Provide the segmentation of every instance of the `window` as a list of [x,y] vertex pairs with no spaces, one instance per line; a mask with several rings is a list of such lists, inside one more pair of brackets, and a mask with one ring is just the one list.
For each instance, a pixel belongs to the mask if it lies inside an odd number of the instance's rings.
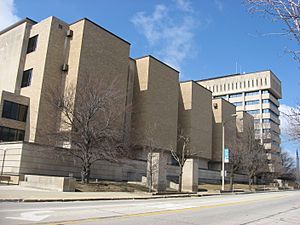
[[260,119],[254,119],[254,123],[257,123],[255,124],[260,123]]
[[245,105],[254,105],[259,104],[259,100],[252,100],[251,101],[247,101],[246,100]]
[[268,94],[270,92],[268,90],[264,90],[263,89],[262,94]]
[[35,36],[30,38],[29,39],[27,49],[27,53],[31,53],[31,52],[35,51],[37,45],[37,41],[38,35]]
[[25,87],[30,86],[31,82],[32,73],[32,69],[30,69],[25,71],[24,70],[21,84],[21,88]]
[[261,112],[266,113],[270,113],[270,109],[263,109],[263,111]]
[[235,102],[231,104],[234,104],[232,105],[239,106],[243,106],[243,103],[241,102]]
[[269,103],[271,101],[268,99],[264,99],[263,98],[262,103]]
[[19,104],[12,102],[4,100],[3,108],[2,117],[5,118],[16,120],[24,122],[26,122],[27,113],[28,107],[24,105]]
[[24,139],[24,133],[26,133],[22,130],[15,129],[6,127],[0,126],[0,142],[5,141],[23,141]]
[[230,98],[242,97],[242,93],[238,93],[234,94],[230,94],[229,97]]
[[260,113],[260,110],[247,110],[246,112],[252,115],[255,115]]
[[254,91],[252,92],[246,92],[245,95],[248,96],[258,95],[259,93],[259,91]]
[[221,95],[219,96],[215,96],[214,99],[220,99],[221,98],[226,99],[226,95]]

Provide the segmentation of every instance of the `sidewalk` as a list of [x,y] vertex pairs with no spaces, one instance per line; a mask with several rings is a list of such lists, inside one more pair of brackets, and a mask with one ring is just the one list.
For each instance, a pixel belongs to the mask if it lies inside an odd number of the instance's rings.
[[0,202],[38,202],[61,201],[81,201],[104,200],[121,200],[144,199],[171,198],[186,197],[200,197],[206,195],[219,195],[219,193],[208,193],[186,194],[175,194],[153,195],[151,193],[141,192],[67,192],[51,191],[20,186],[14,185],[0,185]]

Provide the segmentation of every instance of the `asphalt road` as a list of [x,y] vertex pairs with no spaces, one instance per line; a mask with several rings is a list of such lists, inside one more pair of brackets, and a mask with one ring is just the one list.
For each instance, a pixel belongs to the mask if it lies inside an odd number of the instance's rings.
[[279,192],[267,193],[202,197],[167,199],[110,201],[72,202],[34,203],[0,203],[0,224],[6,225],[13,224],[94,224],[104,225],[105,224],[116,225],[151,225],[161,224],[166,225],[202,225],[215,224],[219,225],[232,224],[282,224],[286,225],[291,224],[300,224],[300,191],[291,191],[289,192]]

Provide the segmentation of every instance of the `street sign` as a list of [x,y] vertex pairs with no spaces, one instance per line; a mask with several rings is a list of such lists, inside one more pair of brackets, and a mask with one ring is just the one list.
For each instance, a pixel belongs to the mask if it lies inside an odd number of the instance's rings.
[[224,163],[229,163],[229,150],[230,149],[226,148],[224,150]]

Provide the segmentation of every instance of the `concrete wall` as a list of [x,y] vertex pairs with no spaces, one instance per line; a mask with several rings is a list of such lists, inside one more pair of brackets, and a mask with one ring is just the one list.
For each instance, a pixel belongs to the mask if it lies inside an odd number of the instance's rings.
[[178,81],[179,77],[178,72],[154,58],[150,56],[136,59],[136,73],[134,81],[134,87],[133,102],[132,106],[133,110],[132,117],[132,139],[135,145],[143,146],[148,144],[145,142],[147,139],[147,132],[150,129],[155,129],[155,133],[153,133],[153,138],[158,149],[169,149],[171,146],[176,147],[177,141],[177,130],[178,108]]
[[212,99],[211,92],[206,89],[200,85],[192,81],[180,83],[179,105],[178,118],[178,124],[180,128],[184,133],[186,135],[190,137],[190,147],[193,152],[197,154],[198,157],[208,160],[212,159]]
[[[236,113],[236,110],[234,105],[223,99],[213,99],[212,103],[213,115],[213,136],[212,161],[219,162],[221,162],[222,158],[222,123],[225,123],[225,148],[229,148],[234,145],[234,140],[236,137],[236,123],[235,118],[231,116]],[[215,166],[211,169],[220,169],[219,164],[216,168]]]
[[[3,159],[3,149],[6,148],[7,152],[4,163],[4,174],[11,175],[23,175],[28,174],[35,175],[58,176],[67,176],[72,175],[75,177],[80,178],[80,165],[78,161],[64,154],[60,154],[59,150],[54,150],[53,148],[31,143],[16,142],[8,144],[4,143],[0,143],[0,164],[2,167]],[[147,162],[142,160],[123,160],[118,163],[112,163],[105,161],[100,161],[93,165],[91,177],[100,179],[120,181],[122,180],[141,181],[143,176],[146,176],[147,172]],[[205,182],[210,183],[219,183],[221,179],[220,171],[208,170],[199,168],[199,182],[201,183]],[[167,179],[178,183],[179,168],[180,167],[168,164],[166,169]],[[247,182],[247,177],[244,175],[235,175],[236,182]]]
[[[16,142],[7,144],[2,142],[0,145],[0,166],[3,162],[3,149],[6,148],[7,152],[4,163],[4,174],[17,175],[33,174],[34,175],[61,176],[68,176],[71,174],[75,177],[80,178],[80,162],[72,157],[61,153],[62,149],[54,149],[54,148],[31,143]],[[146,161],[130,160],[123,160],[118,163],[111,163],[107,161],[99,161],[92,165],[92,169],[91,178],[95,178],[109,180],[114,180],[118,181],[123,180],[141,180],[141,177],[146,175]]]

